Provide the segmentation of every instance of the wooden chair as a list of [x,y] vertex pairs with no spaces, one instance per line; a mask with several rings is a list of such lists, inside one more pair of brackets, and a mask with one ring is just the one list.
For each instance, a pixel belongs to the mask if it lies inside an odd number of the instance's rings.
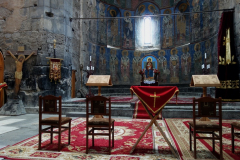
[[[86,98],[86,154],[88,154],[88,136],[91,135],[92,135],[92,146],[94,146],[94,137],[95,135],[102,136],[109,136],[109,154],[111,154],[111,133],[112,135],[112,147],[114,147],[114,119],[111,119],[111,100],[112,99],[101,96],[92,96],[94,97]],[[96,116],[94,115],[99,115],[108,116],[108,118],[95,118],[95,117],[89,120],[90,116]],[[108,130],[108,133],[94,132],[97,130]],[[107,101],[108,103],[109,109],[107,113]],[[89,103],[91,104],[90,107],[91,108],[89,111]],[[91,128],[90,130],[88,129]]]
[[[215,152],[215,140],[219,140],[220,142],[220,159],[222,159],[222,102],[221,98],[213,99],[215,98],[207,97],[203,97],[198,99],[193,98],[193,121],[189,121],[189,134],[190,140],[189,138],[190,147],[190,151],[192,151],[192,137],[193,135],[194,147],[194,157],[196,160],[196,139],[212,139],[213,152]],[[215,123],[211,121],[196,121],[198,120],[196,119],[202,117],[210,117],[218,119],[218,123]],[[196,135],[198,134],[211,134],[212,136],[213,137],[204,136],[206,137],[198,136]],[[198,107],[195,107],[196,103],[198,103]],[[218,105],[218,115],[217,112],[217,103]],[[216,132],[220,133],[219,134],[218,136],[215,132]]]
[[[62,107],[61,96],[57,97],[50,95],[42,97],[43,96],[39,96],[39,144],[38,149],[41,150],[41,134],[44,133],[50,133],[51,137],[51,143],[52,145],[53,133],[57,133],[58,135],[58,151],[60,151],[61,143],[61,133],[67,130],[69,135],[68,138],[68,145],[70,145],[71,127],[71,122],[72,118],[66,117],[62,117]],[[45,114],[55,114],[59,116],[54,117],[44,118],[43,120],[42,115]],[[48,127],[43,129],[42,126],[45,125],[50,126]],[[61,125],[67,124],[68,122],[68,126],[63,126]]]
[[234,137],[237,136],[239,137],[240,133],[238,132],[239,133],[234,132],[234,129],[236,129],[240,130],[240,122],[232,122],[231,125],[231,135],[232,149],[232,153],[234,153]]

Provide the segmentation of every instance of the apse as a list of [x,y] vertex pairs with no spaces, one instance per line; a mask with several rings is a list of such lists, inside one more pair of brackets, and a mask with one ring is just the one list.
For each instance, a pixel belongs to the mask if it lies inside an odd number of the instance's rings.
[[[202,65],[205,61],[205,52],[206,54],[206,63],[210,64],[210,74],[216,74],[218,65],[217,46],[218,29],[221,12],[217,11],[219,7],[218,0],[191,0],[167,1],[163,0],[161,3],[158,1],[127,1],[93,0],[94,2],[89,7],[89,13],[86,19],[81,20],[87,29],[85,33],[84,40],[86,47],[86,55],[94,57],[91,62],[95,69],[94,74],[107,74],[112,76],[113,83],[117,85],[138,85],[141,80],[141,76],[139,70],[144,69],[143,62],[148,55],[154,58],[156,64],[155,69],[160,71],[158,82],[161,84],[189,84],[191,80],[191,75],[196,74],[202,74]],[[89,61],[84,61],[84,66],[88,65]]]

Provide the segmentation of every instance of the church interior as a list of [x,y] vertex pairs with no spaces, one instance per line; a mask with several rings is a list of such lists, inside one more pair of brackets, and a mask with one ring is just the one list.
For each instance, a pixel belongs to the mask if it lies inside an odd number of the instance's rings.
[[67,0],[0,0],[0,160],[11,159],[54,159],[58,160],[67,159],[122,159],[126,160],[157,159],[179,160],[202,159],[224,159],[229,160],[240,159],[240,92],[239,88],[240,66],[240,0]]

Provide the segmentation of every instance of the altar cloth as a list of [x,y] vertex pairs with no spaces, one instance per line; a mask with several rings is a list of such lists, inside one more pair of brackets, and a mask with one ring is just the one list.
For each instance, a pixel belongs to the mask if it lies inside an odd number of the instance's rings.
[[155,114],[162,109],[169,100],[176,94],[176,97],[179,92],[179,91],[178,87],[174,86],[131,86],[130,90],[137,95],[137,96],[141,101],[141,102],[145,104],[150,111]]

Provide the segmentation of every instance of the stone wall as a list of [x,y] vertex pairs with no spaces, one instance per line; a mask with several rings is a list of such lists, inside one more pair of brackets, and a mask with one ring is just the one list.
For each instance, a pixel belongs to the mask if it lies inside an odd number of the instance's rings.
[[[24,106],[34,106],[38,105],[37,100],[39,95],[45,95],[50,94],[63,97],[63,99],[68,99],[71,95],[71,77],[72,69],[79,70],[80,46],[80,25],[78,21],[71,21],[71,17],[79,17],[80,13],[80,0],[31,0],[1,0],[0,5],[0,46],[5,56],[5,80],[8,85],[8,95],[10,96],[13,91],[15,79],[14,77],[15,69],[15,63],[13,58],[5,52],[8,50],[15,54],[18,49],[18,46],[24,46],[26,51],[27,49],[32,51],[37,50],[37,55],[33,55],[30,59],[23,63],[23,76],[20,89],[20,94],[23,100]],[[48,77],[49,73],[49,65],[47,57],[54,57],[53,40],[56,39],[56,57],[64,59],[61,66],[62,76],[60,82],[55,83],[50,81]],[[77,74],[76,93],[80,84],[79,75],[79,71]]]

